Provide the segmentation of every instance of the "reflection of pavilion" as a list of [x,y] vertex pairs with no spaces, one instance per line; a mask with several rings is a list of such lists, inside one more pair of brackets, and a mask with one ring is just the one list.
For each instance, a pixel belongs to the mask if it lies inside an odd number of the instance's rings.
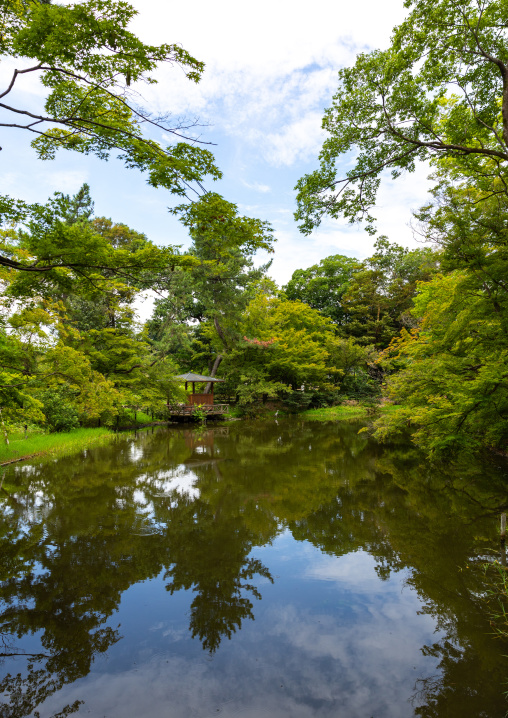
[[215,457],[214,446],[214,438],[218,435],[222,436],[227,435],[229,431],[229,427],[215,427],[204,431],[188,430],[184,431],[184,438],[186,446],[191,449],[192,455],[183,462],[188,467],[202,466],[216,463],[218,461],[223,461],[224,457]]
[[213,429],[208,429],[204,431],[186,430],[184,432],[184,439],[186,446],[193,450],[199,447],[210,449],[213,455],[214,439],[214,433]]
[[[190,372],[186,374],[176,376],[175,380],[185,381],[185,390],[188,391],[188,385],[192,383],[192,393],[187,394],[187,404],[169,404],[167,405],[172,418],[191,418],[197,409],[208,417],[217,417],[226,414],[229,409],[229,404],[214,404],[214,383],[225,381],[222,379],[195,374]],[[210,384],[210,392],[196,393],[196,384]]]

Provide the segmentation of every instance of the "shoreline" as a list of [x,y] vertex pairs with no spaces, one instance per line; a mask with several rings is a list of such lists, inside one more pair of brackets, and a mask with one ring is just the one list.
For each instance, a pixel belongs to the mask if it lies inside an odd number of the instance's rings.
[[[135,431],[147,428],[161,426],[170,426],[179,422],[163,421],[155,421],[134,425],[84,429],[78,429],[71,432],[66,432],[51,434],[39,434],[25,439],[15,440],[10,446],[11,451],[5,452],[9,454],[14,449],[14,445],[20,441],[27,442],[27,447],[39,443],[45,444],[39,449],[25,454],[6,456],[5,460],[0,460],[0,468],[9,466],[13,464],[38,458],[57,456],[73,453],[114,440],[120,432]],[[306,419],[318,421],[335,421],[365,418],[371,415],[371,407],[366,407],[360,404],[352,406],[337,405],[337,406],[306,410],[295,415]],[[376,407],[376,414],[397,409],[392,405],[381,407]]]
[[[107,427],[99,428],[81,428],[73,431],[50,434],[37,434],[26,439],[15,440],[7,447],[3,446],[5,456],[0,462],[0,468],[9,466],[13,464],[34,459],[55,457],[74,453],[89,448],[106,444],[115,439],[119,432]],[[130,426],[121,428],[122,431],[133,431],[150,426],[166,424],[168,422],[155,423]],[[16,448],[22,449],[15,445],[26,442],[23,447],[28,452],[16,455]]]
[[401,405],[390,404],[366,406],[359,403],[356,405],[340,405],[315,409],[309,409],[299,413],[298,416],[317,421],[336,421],[352,419],[373,418],[384,413],[397,411]]

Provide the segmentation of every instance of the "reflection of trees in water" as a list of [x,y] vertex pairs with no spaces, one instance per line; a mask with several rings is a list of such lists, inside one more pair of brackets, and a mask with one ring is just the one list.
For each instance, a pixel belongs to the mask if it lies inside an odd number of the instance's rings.
[[173,521],[168,524],[167,535],[171,548],[171,563],[164,577],[169,582],[166,587],[171,594],[182,589],[193,590],[196,594],[191,604],[191,615],[189,629],[194,637],[199,637],[205,650],[215,652],[224,637],[230,638],[245,619],[254,619],[253,606],[248,594],[259,600],[262,595],[252,582],[256,574],[274,583],[270,573],[260,560],[248,556],[257,537],[245,526],[241,516],[222,511],[214,512],[208,504],[199,500],[180,500],[173,512]]
[[[18,475],[19,492],[0,505],[4,516],[0,524],[2,626],[1,631],[20,637],[40,632],[44,657],[25,672],[6,678],[0,688],[10,694],[11,704],[0,715],[19,718],[30,714],[47,696],[88,673],[95,658],[121,638],[118,631],[106,625],[119,604],[122,593],[134,584],[157,576],[164,568],[168,591],[193,590],[189,630],[212,653],[224,638],[231,638],[246,619],[254,619],[254,598],[259,599],[259,579],[272,581],[268,568],[251,555],[253,548],[271,540],[288,527],[296,539],[307,541],[336,557],[362,548],[376,558],[378,575],[386,579],[392,570],[409,569],[407,583],[415,589],[444,636],[434,646],[422,648],[441,662],[440,679],[416,685],[417,714],[429,718],[450,714],[450,706],[463,705],[460,693],[466,683],[476,710],[482,690],[487,706],[498,705],[494,685],[503,665],[499,650],[492,650],[482,599],[487,583],[480,566],[494,531],[490,516],[505,500],[504,482],[496,483],[494,474],[479,481],[474,466],[446,471],[420,465],[414,451],[402,446],[384,448],[371,444],[355,425],[315,425],[297,421],[232,425],[228,435],[209,429],[193,432],[186,428],[141,435],[134,446],[128,437],[89,453],[86,462],[61,460]],[[172,488],[175,476],[193,480],[193,495]]]
[[[29,715],[34,709],[66,684],[87,675],[96,656],[103,653],[121,638],[118,630],[105,625],[118,606],[122,593],[135,583],[157,576],[165,566],[171,579],[170,592],[192,586],[197,593],[191,606],[191,634],[200,638],[206,650],[215,651],[223,637],[230,638],[245,618],[253,618],[251,596],[262,598],[252,579],[257,575],[272,580],[267,569],[259,561],[248,556],[258,537],[243,527],[241,516],[231,516],[224,496],[212,507],[199,499],[193,500],[174,491],[161,495],[161,464],[168,466],[168,451],[183,464],[190,451],[164,443],[150,446],[150,436],[140,452],[130,453],[128,442],[117,444],[117,461],[106,451],[96,451],[90,464],[73,463],[63,460],[35,470],[29,478],[28,494],[19,493],[0,505],[3,512],[0,528],[0,552],[5,558],[2,567],[0,632],[7,637],[41,634],[41,655],[26,656],[26,669],[6,676],[0,684],[0,692],[9,697],[9,703],[0,708],[0,717],[18,718]],[[221,477],[213,463],[201,461],[201,469],[210,472],[215,484]],[[14,643],[4,653],[24,654]],[[77,706],[67,706],[61,715],[74,711]]]
[[[1,708],[0,715],[15,718],[27,715],[62,686],[88,674],[94,657],[104,652],[120,638],[117,631],[104,625],[120,597],[119,586],[113,587],[113,593],[108,595],[104,588],[104,541],[90,541],[89,537],[71,535],[59,525],[59,531],[48,528],[43,533],[41,525],[24,524],[19,516],[11,515],[9,522],[4,522],[0,552],[5,548],[10,554],[10,564],[0,586],[0,600],[3,610],[0,619],[0,631],[19,638],[41,632],[40,642],[42,649],[39,654],[26,654],[13,643],[9,652],[26,658],[26,668],[17,674],[8,673],[0,684],[0,693],[9,695],[9,705]],[[75,706],[67,706],[61,716],[75,711]]]
[[[34,713],[35,718],[39,718],[39,712],[34,710],[64,685],[68,681],[64,680],[49,667],[37,668],[36,664],[29,662],[26,668],[26,674],[19,673],[13,676],[9,674],[0,682],[0,694],[9,695],[9,704],[0,704],[0,718],[20,718]],[[71,704],[66,705],[62,710],[55,714],[50,718],[63,718],[78,711],[83,701],[77,700]]]
[[431,467],[419,464],[417,453],[402,447],[394,447],[377,458],[374,472],[362,471],[351,474],[348,483],[341,484],[332,500],[289,526],[297,539],[309,541],[328,554],[339,556],[361,548],[376,558],[378,576],[387,577],[391,571],[407,570],[405,583],[416,591],[423,604],[421,613],[432,616],[436,632],[443,634],[433,645],[422,647],[422,654],[435,658],[439,666],[439,675],[417,679],[414,692],[415,715],[431,718],[460,715],[492,717],[505,714],[507,706],[502,694],[506,687],[506,644],[493,644],[487,599],[491,585],[483,567],[489,555],[496,557],[499,547],[496,533],[498,516],[506,501],[506,477],[486,466]]

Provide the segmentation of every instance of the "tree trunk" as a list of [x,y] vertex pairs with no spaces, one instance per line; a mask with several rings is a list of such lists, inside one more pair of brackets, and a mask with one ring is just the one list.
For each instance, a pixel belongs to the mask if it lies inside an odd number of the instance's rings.
[[[214,378],[216,375],[217,370],[223,358],[223,356],[219,354],[215,359],[213,367],[210,376]],[[212,385],[212,382],[208,382],[205,387],[204,392],[206,394],[210,393]]]
[[214,325],[219,336],[226,350],[227,351],[229,347],[224,333],[218,321],[217,317],[215,317],[214,320]]

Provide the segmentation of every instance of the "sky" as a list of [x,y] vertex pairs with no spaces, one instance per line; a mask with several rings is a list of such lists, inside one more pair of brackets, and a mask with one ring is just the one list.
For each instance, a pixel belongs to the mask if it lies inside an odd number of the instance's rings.
[[[309,267],[332,253],[364,258],[370,255],[374,241],[361,226],[328,219],[310,236],[301,235],[293,216],[296,207],[294,186],[300,177],[316,168],[324,135],[320,122],[337,86],[337,70],[354,63],[356,54],[387,46],[392,29],[406,14],[402,0],[315,0],[311,3],[292,0],[259,0],[254,4],[217,0],[194,0],[193,4],[145,0],[130,0],[139,12],[131,27],[147,43],[177,42],[206,65],[202,81],[197,85],[187,80],[179,67],[164,66],[156,75],[158,85],[141,87],[143,105],[157,111],[170,111],[175,118],[197,119],[202,140],[214,143],[212,149],[225,178],[208,186],[239,206],[240,213],[270,221],[277,239],[270,275],[282,286],[296,269]],[[43,162],[36,158],[27,133],[0,128],[1,193],[31,201],[45,201],[55,190],[74,194],[85,181],[90,185],[97,215],[104,215],[144,233],[157,244],[189,245],[187,233],[166,209],[175,202],[167,191],[150,188],[142,175],[113,159],[108,162],[63,151],[53,161]],[[375,214],[379,233],[404,246],[416,246],[409,226],[412,211],[424,203],[428,185],[426,167],[393,182],[389,176],[383,181]],[[30,80],[18,97],[29,104],[42,100],[41,88]],[[9,63],[2,63],[0,70],[2,87],[9,75]],[[266,256],[259,255],[257,262],[266,261]]]

